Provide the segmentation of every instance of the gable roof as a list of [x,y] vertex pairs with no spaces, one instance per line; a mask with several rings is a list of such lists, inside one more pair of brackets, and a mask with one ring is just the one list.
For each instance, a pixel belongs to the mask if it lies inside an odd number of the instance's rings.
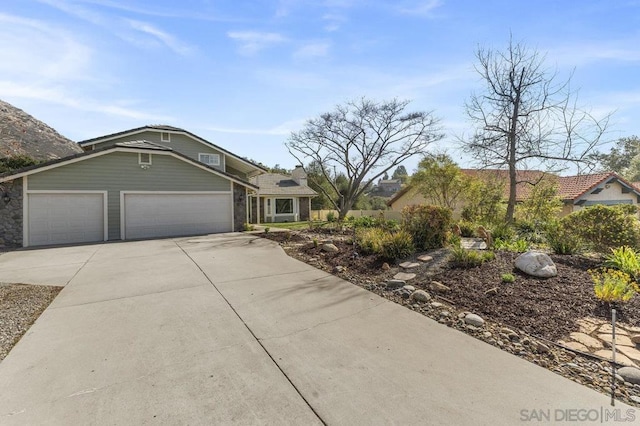
[[146,131],[165,132],[180,134],[186,135],[199,142],[222,152],[232,160],[230,166],[248,174],[255,172],[262,173],[268,171],[267,169],[233,153],[199,136],[184,129],[167,125],[148,125],[140,127],[89,139],[77,142],[81,146],[88,146],[126,136],[132,136]]
[[559,177],[559,195],[564,200],[575,200],[585,195],[594,190],[599,186],[615,181],[619,182],[623,186],[634,192],[640,196],[640,189],[630,182],[613,172],[595,174]]
[[229,180],[251,189],[258,190],[257,186],[247,181],[236,176],[214,168],[189,157],[168,147],[159,145],[146,141],[130,141],[132,142],[116,143],[115,145],[99,149],[84,152],[59,159],[53,160],[6,173],[0,174],[0,183],[37,173],[69,164],[104,155],[113,152],[150,152],[161,155],[169,155],[216,175],[224,177]]
[[276,173],[267,173],[250,178],[250,181],[259,187],[259,191],[260,195],[279,195],[302,196],[314,196],[318,195],[315,191],[308,186],[299,184],[289,176]]

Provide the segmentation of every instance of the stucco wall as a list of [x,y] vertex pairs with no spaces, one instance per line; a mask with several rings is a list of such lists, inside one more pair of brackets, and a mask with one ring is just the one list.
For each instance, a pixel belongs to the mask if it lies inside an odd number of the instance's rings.
[[[23,191],[22,178],[0,184],[0,246],[7,246],[9,247],[22,246],[23,234]],[[3,201],[4,190],[9,197],[9,201]]]
[[612,205],[617,204],[629,204],[638,205],[637,195],[634,192],[622,193],[623,186],[618,181],[608,184],[609,188],[605,186],[603,190],[596,194],[588,194],[580,198],[580,200],[586,200],[586,203],[582,205],[573,205],[571,212],[578,211],[591,205],[598,204]]

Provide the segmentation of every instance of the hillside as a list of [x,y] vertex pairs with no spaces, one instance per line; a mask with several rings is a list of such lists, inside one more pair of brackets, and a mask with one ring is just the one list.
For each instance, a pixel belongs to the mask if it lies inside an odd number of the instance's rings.
[[40,161],[44,161],[63,157],[83,151],[77,144],[61,135],[52,128],[23,111],[6,102],[0,100],[0,157],[6,157],[18,155],[25,155]]

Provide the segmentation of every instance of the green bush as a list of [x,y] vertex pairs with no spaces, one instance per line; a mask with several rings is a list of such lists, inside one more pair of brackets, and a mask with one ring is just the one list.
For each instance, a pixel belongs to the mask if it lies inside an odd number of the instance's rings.
[[328,222],[335,222],[337,219],[336,214],[333,212],[328,212],[326,217]]
[[523,239],[518,239],[510,241],[506,241],[498,238],[494,240],[493,247],[494,249],[519,253],[524,253],[530,249],[530,243]]
[[584,243],[579,235],[567,229],[562,221],[554,221],[547,226],[546,233],[546,241],[553,253],[561,255],[572,255],[582,252],[584,248]]
[[381,254],[385,259],[394,261],[394,260],[406,258],[414,253],[415,249],[411,235],[405,231],[401,231],[393,233],[386,233],[381,246]]
[[363,216],[358,218],[354,218],[350,216],[349,218],[355,228],[370,228],[375,227],[377,223],[377,219],[374,218],[369,216]]
[[463,220],[458,221],[458,225],[460,228],[462,238],[463,237],[474,237],[475,233],[475,229],[478,228],[472,222]]
[[493,251],[486,251],[468,250],[461,247],[454,247],[451,256],[450,261],[453,267],[466,269],[479,266],[488,261],[495,260],[495,255]]
[[383,230],[379,228],[363,228],[356,230],[356,242],[364,254],[382,254],[382,245],[387,233]]
[[621,271],[610,269],[606,269],[602,271],[588,271],[594,283],[594,293],[599,300],[609,303],[625,302],[631,299],[637,289],[632,285],[632,281],[629,275]]
[[561,220],[561,224],[568,233],[578,235],[590,249],[603,254],[613,248],[623,246],[637,247],[640,240],[640,229],[638,220],[634,215],[628,214],[631,210],[626,206],[613,206],[595,205],[570,214]]
[[505,241],[509,241],[515,237],[515,232],[512,226],[507,223],[503,222],[493,226],[491,230],[491,235],[494,240],[498,240],[499,239]]
[[611,253],[605,257],[604,266],[621,271],[627,274],[637,282],[640,280],[640,253],[637,252],[632,248],[628,246],[623,246],[615,249],[611,249]]
[[452,220],[452,212],[450,209],[438,206],[422,205],[411,205],[403,208],[402,213],[402,218],[401,229],[409,233],[412,237],[414,245],[418,250],[422,250],[443,247],[447,240],[448,233],[451,228]]

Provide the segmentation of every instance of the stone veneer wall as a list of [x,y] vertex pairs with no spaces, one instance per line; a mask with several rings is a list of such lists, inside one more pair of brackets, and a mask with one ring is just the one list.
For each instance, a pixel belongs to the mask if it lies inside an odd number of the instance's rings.
[[247,215],[247,208],[246,189],[245,187],[235,183],[233,183],[234,222],[234,229],[237,233],[244,230],[244,225],[247,220],[246,213]]
[[302,221],[308,221],[310,218],[309,202],[309,198],[307,197],[301,197],[299,200],[299,220]]
[[[0,246],[22,246],[23,238],[23,185],[22,178],[0,184]],[[4,191],[6,191],[10,198],[9,202],[4,201]]]

